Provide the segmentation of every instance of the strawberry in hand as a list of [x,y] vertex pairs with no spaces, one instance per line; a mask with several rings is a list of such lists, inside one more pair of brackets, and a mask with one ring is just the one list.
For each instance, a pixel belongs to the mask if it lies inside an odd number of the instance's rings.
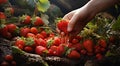
[[59,29],[60,31],[65,33],[66,35],[68,33],[67,29],[68,25],[68,21],[62,20],[60,20],[57,24],[58,31]]

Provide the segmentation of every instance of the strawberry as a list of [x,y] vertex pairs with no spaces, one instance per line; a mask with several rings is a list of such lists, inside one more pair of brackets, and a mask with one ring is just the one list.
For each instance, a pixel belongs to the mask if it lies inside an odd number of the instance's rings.
[[7,26],[8,30],[10,33],[14,33],[17,28],[18,27],[14,24],[8,24]]
[[4,13],[2,12],[0,12],[0,19],[5,19],[6,17]]
[[106,48],[107,46],[107,44],[105,40],[104,39],[100,39],[99,41],[98,39],[98,43],[101,47]]
[[58,46],[61,44],[61,41],[59,37],[55,37],[53,41],[53,45]]
[[61,56],[65,53],[65,46],[61,44],[61,45],[58,46],[56,51],[58,54],[56,55]]
[[8,1],[6,0],[0,0],[0,4],[6,3]]
[[44,38],[44,36],[38,33],[37,35],[36,33],[36,38],[40,39],[39,38],[45,39]]
[[74,38],[73,40],[72,38],[72,43],[75,44],[79,42],[79,40]]
[[33,20],[33,22],[32,20],[33,25],[38,26],[44,25],[44,23],[40,17],[36,16]]
[[26,27],[27,28],[21,28],[20,31],[20,36],[22,36],[26,37],[27,33],[31,32],[30,31],[30,29]]
[[44,38],[48,37],[46,32],[43,30],[40,34],[44,36]]
[[27,33],[26,37],[31,37],[35,38],[35,34],[31,33]]
[[17,39],[15,42],[15,46],[16,46],[20,45],[25,46],[25,41],[21,39]]
[[71,50],[69,54],[67,54],[67,57],[71,59],[79,59],[80,57],[80,53],[79,53],[75,50]]
[[36,35],[37,33],[38,35],[38,29],[35,27],[31,27],[30,32]]
[[47,47],[47,42],[44,40],[40,38],[38,39],[36,39],[36,45],[39,46]]
[[57,46],[51,46],[49,50],[47,51],[49,51],[49,55],[52,55],[57,56],[58,54],[56,50],[57,50]]
[[82,48],[81,44],[79,43],[75,44],[72,44],[72,47],[76,49],[74,50],[80,51]]
[[67,32],[68,22],[64,20],[60,20],[57,24],[57,27],[60,31],[65,33],[65,34],[69,33]]
[[27,52],[32,52],[33,50],[33,48],[29,46],[26,46],[25,48],[24,46],[24,50]]
[[31,22],[31,17],[28,15],[22,15],[24,16],[20,17],[20,22],[23,24],[30,24]]
[[103,55],[99,53],[97,54],[96,55],[97,60],[102,60],[103,56]]
[[5,60],[8,61],[12,61],[13,60],[13,56],[11,55],[5,55]]
[[38,46],[35,48],[35,52],[40,55],[43,55],[48,53],[48,51],[45,47],[41,46]]
[[83,43],[84,48],[89,52],[93,52],[93,41],[90,39],[86,39]]

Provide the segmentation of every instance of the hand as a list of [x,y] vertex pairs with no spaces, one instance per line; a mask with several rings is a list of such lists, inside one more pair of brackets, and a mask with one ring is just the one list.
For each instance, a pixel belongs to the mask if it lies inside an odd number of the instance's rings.
[[89,10],[84,7],[80,8],[76,10],[70,12],[63,17],[64,20],[69,20],[68,27],[68,29],[67,29],[69,33],[70,37],[76,36],[79,32],[80,34],[80,32],[84,27],[87,23],[88,21],[89,23],[89,19],[90,20],[95,16],[94,11],[92,14],[91,10]]

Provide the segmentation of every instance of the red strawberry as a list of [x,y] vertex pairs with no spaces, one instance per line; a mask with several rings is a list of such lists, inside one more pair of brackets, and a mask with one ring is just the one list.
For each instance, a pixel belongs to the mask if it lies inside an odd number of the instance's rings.
[[24,50],[27,52],[32,52],[33,50],[33,48],[29,46],[26,46],[25,48],[24,46]]
[[36,39],[36,45],[38,46],[42,46],[46,47],[47,46],[47,42],[44,40],[40,38],[38,39]]
[[37,34],[38,34],[38,29],[35,27],[31,27],[30,31],[32,32],[30,33]]
[[75,44],[79,42],[79,40],[74,38],[73,40],[72,38],[72,43]]
[[0,4],[6,3],[8,1],[6,0],[0,0]]
[[26,37],[31,37],[35,38],[35,34],[31,33],[27,33]]
[[86,39],[83,43],[84,48],[89,52],[93,52],[93,41],[90,39]]
[[107,46],[107,44],[105,40],[104,39],[100,39],[99,41],[98,39],[98,43],[101,47],[106,48]]
[[5,19],[6,17],[4,13],[2,12],[0,12],[0,19]]
[[38,46],[35,48],[35,52],[40,55],[44,55],[44,54],[48,53],[48,51],[45,47],[41,46]]
[[44,36],[44,38],[48,37],[46,32],[43,30],[40,34]]
[[74,50],[80,51],[82,48],[81,44],[79,43],[75,44],[72,44],[72,47],[76,49]]
[[6,61],[12,61],[13,60],[13,56],[11,55],[6,55],[5,58]]
[[56,37],[55,37],[53,41],[53,45],[58,46],[62,43],[61,42],[60,38]]
[[31,20],[31,17],[28,15],[22,15],[24,16],[20,17],[20,22],[24,24],[30,24]]
[[57,23],[57,28],[62,32],[66,33],[67,35],[68,31],[67,33],[68,22],[64,20],[62,20]]
[[27,33],[31,32],[30,31],[30,29],[28,28],[21,28],[20,31],[20,35],[26,37]]
[[64,44],[63,46],[62,44],[58,46],[57,49],[57,54],[58,56],[62,56],[65,52],[65,49]]
[[34,21],[33,19],[33,25],[37,26],[44,25],[44,23],[40,17],[36,16],[35,19]]
[[37,35],[36,33],[36,38],[40,39],[39,38],[45,39],[44,38],[44,36],[38,33]]
[[17,39],[15,43],[15,47],[16,46],[20,45],[25,46],[25,41],[21,39]]
[[57,56],[58,55],[57,50],[57,46],[51,46],[49,50],[47,51],[49,51],[49,55],[53,55]]
[[18,27],[14,24],[8,24],[7,26],[8,30],[10,33],[14,33],[17,28]]
[[97,54],[96,55],[97,60],[102,60],[103,56],[103,55],[99,53]]
[[75,59],[79,59],[80,57],[80,53],[79,53],[75,50],[71,50],[71,51],[67,56],[68,58]]

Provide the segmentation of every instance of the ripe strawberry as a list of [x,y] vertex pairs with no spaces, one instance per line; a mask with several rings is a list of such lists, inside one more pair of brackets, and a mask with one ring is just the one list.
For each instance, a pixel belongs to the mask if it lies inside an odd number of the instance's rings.
[[32,21],[33,25],[38,26],[44,25],[44,23],[40,17],[36,16],[34,20],[33,18],[33,23]]
[[57,23],[57,28],[62,32],[66,33],[67,35],[68,31],[67,33],[68,22],[64,20],[62,20]]
[[36,46],[40,46],[47,47],[47,42],[44,40],[40,38],[38,39],[36,39]]
[[73,40],[72,38],[72,43],[75,44],[79,42],[79,40],[74,38]]
[[20,22],[23,24],[30,24],[31,20],[31,17],[28,15],[22,15],[24,16],[20,17]]
[[86,39],[83,43],[84,48],[89,52],[93,52],[93,41],[90,39]]
[[20,45],[25,46],[25,41],[21,39],[17,39],[15,43],[15,47],[16,46]]
[[58,46],[61,44],[61,41],[59,37],[55,37],[53,41],[53,45]]
[[65,52],[65,48],[62,44],[58,46],[57,49],[57,56],[62,56]]
[[100,39],[99,41],[98,39],[98,43],[101,47],[106,48],[107,46],[107,44],[105,40],[104,39]]
[[39,39],[40,38],[44,39],[44,36],[38,33],[37,35],[36,33],[36,38]]
[[79,53],[75,50],[71,50],[71,51],[67,56],[68,58],[75,59],[79,59],[80,57],[80,53]]
[[78,44],[72,44],[72,47],[76,49],[74,50],[81,51],[82,47],[80,43],[76,43]]
[[96,55],[97,60],[102,60],[103,56],[103,55],[99,53],[97,54]]
[[38,46],[35,48],[35,52],[40,55],[43,55],[48,53],[48,51],[45,47],[41,46]]
[[35,34],[31,33],[27,33],[26,37],[31,37],[35,38]]
[[12,61],[13,60],[13,56],[11,55],[6,55],[5,58],[6,61]]
[[30,31],[30,29],[28,28],[21,28],[20,31],[20,36],[22,36],[26,37],[27,33],[31,32]]
[[62,56],[63,55],[65,51],[64,46],[60,45],[61,46],[51,46],[49,50],[49,55],[60,56]]
[[43,30],[40,34],[44,36],[44,38],[48,37],[46,32]]
[[38,35],[38,29],[35,27],[31,27],[30,32],[36,35],[37,33]]
[[4,13],[2,12],[0,12],[0,19],[5,19],[6,17]]
[[10,33],[14,33],[17,28],[18,27],[14,24],[8,24],[7,26],[8,30]]
[[56,56],[59,54],[55,51],[57,50],[57,46],[51,46],[49,50],[48,49],[49,53],[48,55],[51,55],[54,56],[52,55]]
[[29,46],[26,46],[25,48],[24,46],[24,50],[27,52],[32,52],[33,50],[33,48]]
[[6,3],[8,1],[6,0],[0,0],[0,4]]

